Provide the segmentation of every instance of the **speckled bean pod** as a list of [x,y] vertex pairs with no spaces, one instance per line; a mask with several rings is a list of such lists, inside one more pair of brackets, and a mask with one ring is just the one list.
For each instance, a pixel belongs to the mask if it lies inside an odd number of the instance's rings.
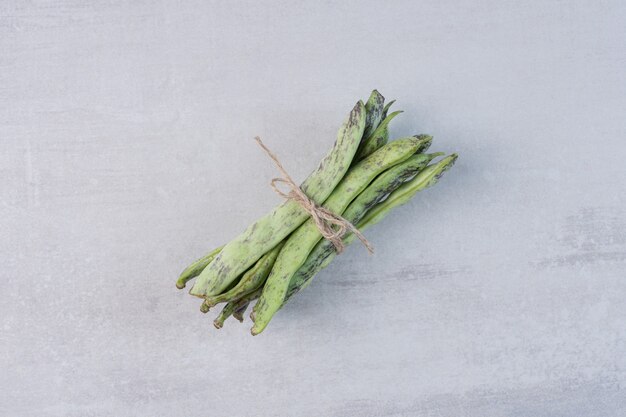
[[251,302],[257,299],[261,295],[262,289],[260,288],[236,300],[234,300],[227,302],[218,316],[214,321],[214,326],[219,329],[223,326],[225,320],[232,315],[237,313],[243,316],[245,309]]
[[219,253],[222,249],[224,247],[222,246],[208,253],[208,254],[197,260],[187,267],[180,275],[176,283],[176,287],[179,289],[183,289],[188,281],[192,279],[201,273],[211,262]]
[[362,141],[354,160],[357,161],[372,153],[386,144],[389,136],[388,130],[388,126],[392,119],[399,115],[403,111],[397,111],[390,114],[381,122],[372,134],[371,134]]
[[[365,105],[366,113],[366,123],[360,147],[364,142],[378,127],[381,121],[384,108],[384,98],[377,90],[373,90]],[[359,154],[358,150],[356,154]]]
[[285,240],[264,255],[247,271],[243,275],[235,287],[223,293],[216,296],[210,296],[205,299],[205,303],[209,308],[223,302],[226,302],[238,299],[262,286],[270,272],[279,253],[285,242]]

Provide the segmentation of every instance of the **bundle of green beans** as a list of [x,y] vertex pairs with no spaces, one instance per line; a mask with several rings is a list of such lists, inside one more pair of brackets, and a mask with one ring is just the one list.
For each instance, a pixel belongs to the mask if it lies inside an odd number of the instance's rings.
[[[176,285],[181,290],[190,280],[195,279],[189,294],[202,298],[201,311],[206,313],[211,308],[221,303],[226,303],[214,322],[215,328],[221,328],[225,320],[232,316],[241,322],[249,305],[256,300],[250,316],[254,323],[251,331],[254,336],[263,331],[275,314],[290,298],[309,284],[314,276],[337,256],[335,245],[323,238],[314,221],[300,204],[293,200],[286,200],[227,244],[213,250],[187,267],[178,278]],[[375,89],[365,104],[361,101],[356,104],[339,130],[335,144],[316,169],[299,187],[314,202],[341,216],[362,231],[380,221],[394,208],[406,203],[418,192],[436,183],[446,170],[452,166],[457,158],[457,154],[425,153],[433,141],[430,135],[417,135],[389,141],[389,122],[402,111],[388,113],[393,101],[385,105],[383,96]],[[350,244],[356,238],[352,232],[343,236],[344,245]]]

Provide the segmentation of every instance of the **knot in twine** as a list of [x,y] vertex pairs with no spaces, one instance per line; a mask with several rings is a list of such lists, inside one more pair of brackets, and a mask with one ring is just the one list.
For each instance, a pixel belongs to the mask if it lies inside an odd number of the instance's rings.
[[[286,199],[295,201],[310,215],[322,236],[333,244],[338,254],[344,251],[345,246],[342,239],[345,234],[350,231],[356,235],[366,248],[370,254],[373,254],[373,248],[369,242],[365,237],[354,225],[344,218],[317,204],[307,196],[297,184],[293,180],[283,167],[277,157],[266,147],[258,136],[255,139],[259,145],[273,161],[277,168],[283,176],[271,180],[270,185],[277,194]],[[291,190],[287,193],[283,192],[277,187],[277,183],[285,183]]]

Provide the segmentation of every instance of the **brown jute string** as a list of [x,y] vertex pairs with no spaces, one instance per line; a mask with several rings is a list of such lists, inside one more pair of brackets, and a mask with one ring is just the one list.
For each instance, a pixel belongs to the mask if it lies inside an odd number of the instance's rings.
[[[323,237],[331,242],[335,247],[339,254],[345,249],[342,239],[348,230],[355,234],[367,249],[370,254],[373,254],[373,247],[361,232],[352,224],[347,220],[339,215],[334,213],[323,207],[318,205],[306,195],[285,170],[278,159],[264,144],[258,136],[255,139],[259,145],[273,161],[277,168],[283,176],[282,178],[273,178],[270,183],[274,191],[285,199],[296,201],[305,211],[309,213]],[[285,183],[291,190],[287,193],[283,192],[277,187],[277,183]]]

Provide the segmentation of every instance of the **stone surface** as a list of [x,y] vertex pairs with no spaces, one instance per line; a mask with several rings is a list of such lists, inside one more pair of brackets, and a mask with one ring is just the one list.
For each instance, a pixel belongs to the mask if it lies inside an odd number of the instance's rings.
[[[626,38],[626,3],[619,1],[331,2],[4,1],[0,5],[0,346],[0,415],[15,416],[589,416],[626,416]],[[432,149],[460,153],[456,167],[439,183],[366,233],[377,250],[373,258],[354,245],[279,313],[263,335],[251,338],[248,323],[228,322],[220,332],[211,326],[212,316],[198,313],[199,302],[174,288],[176,276],[188,262],[227,240],[280,201],[267,184],[276,171],[251,138],[259,134],[298,180],[312,170],[331,144],[341,120],[358,98],[365,98],[374,87],[406,112],[392,122],[392,136],[431,132],[435,138]]]

